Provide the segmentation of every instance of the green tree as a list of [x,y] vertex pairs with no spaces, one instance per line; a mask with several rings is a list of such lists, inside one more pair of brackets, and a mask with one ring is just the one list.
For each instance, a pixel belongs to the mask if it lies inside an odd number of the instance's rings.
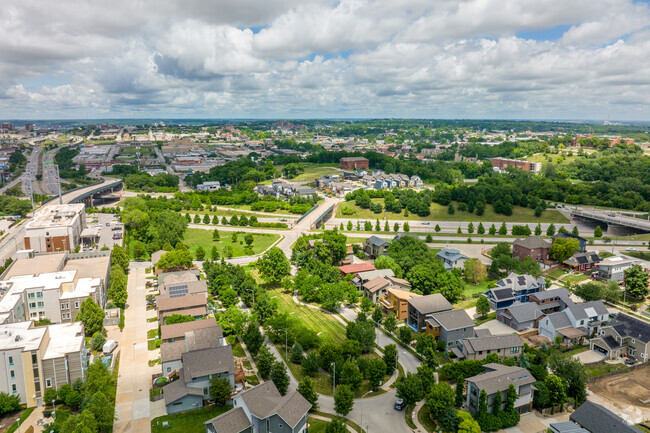
[[458,411],[458,427],[457,433],[481,433],[481,429],[478,423],[468,412]]
[[209,215],[207,214],[205,214],[203,218],[203,223],[206,224],[210,224],[211,221]]
[[219,229],[214,229],[212,233],[212,237],[213,241],[219,241],[220,239],[220,234],[218,230]]
[[600,226],[597,226],[594,231],[594,237],[599,238],[600,238],[604,235],[603,234],[602,230]]
[[254,242],[254,238],[252,234],[251,233],[247,233],[244,237],[244,242],[245,240],[246,245],[250,247],[253,243]]
[[202,261],[204,260],[206,254],[205,249],[201,246],[199,245],[196,249],[195,253],[197,260]]
[[414,404],[421,400],[424,396],[424,391],[421,379],[417,374],[413,374],[409,372],[398,380],[396,387],[397,391],[397,397],[404,399],[405,403],[408,405]]
[[389,232],[390,230],[390,229],[388,221],[386,221],[384,227],[384,232]]
[[347,226],[347,230],[350,231],[353,229],[353,225],[351,221],[352,220],[348,220]]
[[347,426],[343,419],[339,417],[335,417],[326,425],[325,429],[325,433],[348,433]]
[[457,234],[462,234],[462,228],[459,226],[457,230]]
[[434,419],[440,418],[449,408],[453,408],[455,404],[455,392],[447,382],[440,382],[440,383],[432,385],[431,390],[428,396],[427,406]]
[[490,311],[490,306],[489,302],[486,297],[482,296],[479,296],[477,300],[476,307],[476,312],[482,316],[483,317],[485,317]]
[[558,238],[554,240],[554,241],[549,250],[549,254],[552,259],[557,261],[561,263],[573,255],[579,247],[579,242],[577,239],[569,238]]
[[376,259],[374,264],[377,269],[391,269],[397,278],[403,278],[403,272],[400,266],[393,258],[388,256],[382,255]]
[[535,228],[534,232],[535,236],[540,236],[542,234],[542,230],[541,225],[539,222]]
[[356,391],[361,385],[363,381],[363,376],[360,371],[358,364],[355,360],[348,359],[344,363],[342,368],[339,374],[339,383],[350,386],[350,388]]
[[106,339],[102,332],[97,332],[93,335],[92,344],[92,349],[96,351],[101,351],[106,341]]
[[499,229],[499,235],[507,235],[507,228],[505,222],[503,222]]
[[399,338],[401,342],[405,345],[409,345],[413,338],[413,333],[411,329],[407,326],[404,326],[399,329]]
[[396,345],[394,344],[389,344],[384,347],[384,351],[383,360],[386,366],[386,375],[392,375],[395,368],[397,368],[398,357],[399,357]]
[[549,393],[549,401],[552,406],[556,406],[564,403],[566,399],[565,385],[560,377],[554,375],[550,375],[546,377],[544,383]]
[[395,222],[393,227],[393,231],[395,232],[399,232],[399,224],[396,222]]
[[214,215],[212,220],[212,224],[214,225],[218,225],[219,223],[219,219],[218,215]]
[[435,228],[433,229],[437,232],[440,232],[441,230],[441,229],[439,225],[440,224],[436,224]]
[[384,320],[383,324],[386,330],[391,333],[394,333],[397,326],[397,318],[395,314],[391,312],[388,315]]
[[81,321],[84,326],[85,333],[87,336],[91,336],[98,332],[102,332],[103,328],[104,312],[95,302],[91,297],[87,297],[82,303],[75,319],[77,321]]
[[345,385],[339,385],[334,395],[334,408],[336,413],[342,416],[346,416],[352,409],[354,404],[354,392],[349,386]]
[[369,313],[373,306],[372,302],[369,298],[365,297],[363,297],[360,304],[360,310],[367,315]]
[[164,319],[164,324],[168,324],[166,325],[173,324],[182,323],[194,321],[196,320],[193,316],[187,315],[177,314],[173,314],[168,316]]
[[221,224],[224,225],[228,225],[228,221],[226,217],[224,215],[221,220]]
[[474,227],[473,222],[470,222],[468,226],[468,232],[469,234],[473,234],[474,232]]
[[245,332],[242,338],[248,349],[250,353],[254,355],[258,353],[264,342],[264,337],[261,333],[259,328],[259,324],[255,322],[251,322],[247,327]]
[[375,230],[376,231],[381,231],[381,227],[379,219],[376,219]]
[[291,349],[290,356],[290,361],[296,364],[300,364],[302,360],[303,356],[303,349],[299,342],[295,342]]
[[374,322],[379,325],[381,324],[383,318],[383,314],[382,310],[380,306],[376,306],[373,312],[371,317]]
[[368,220],[369,221],[365,221],[364,226],[364,231],[372,231],[372,225],[370,221]]
[[484,280],[487,276],[487,268],[480,260],[475,258],[472,258],[465,261],[464,266],[465,278],[473,284],[476,284],[480,281]]
[[213,261],[215,261],[219,259],[219,253],[217,248],[214,244],[211,249],[210,255],[210,259]]
[[410,232],[410,226],[408,222],[407,221],[403,223],[403,231],[407,233]]
[[305,377],[299,382],[297,390],[311,405],[310,411],[316,411],[318,408],[317,399],[318,401],[318,395],[314,389],[314,382],[309,376]]
[[199,224],[201,222],[201,218],[199,214],[195,214],[193,219],[193,223],[195,224]]
[[626,292],[634,298],[639,299],[644,299],[648,294],[648,273],[643,270],[642,266],[637,264],[626,270],[624,278]]
[[497,231],[497,230],[494,224],[492,224],[489,229],[489,235],[495,235]]
[[272,380],[279,392],[282,396],[286,395],[290,381],[286,368],[285,364],[280,361],[276,361],[273,365],[271,369],[270,378]]
[[462,377],[459,377],[459,378],[456,383],[455,391],[455,395],[454,406],[458,408],[462,407],[463,404],[465,400],[464,395],[464,381]]
[[385,363],[382,359],[372,358],[367,362],[366,369],[366,374],[369,381],[373,389],[378,387],[381,383],[386,375],[387,367]]
[[268,346],[262,345],[259,350],[256,365],[258,369],[258,372],[263,379],[267,380],[271,373],[275,359]]
[[549,366],[555,375],[565,380],[567,384],[567,395],[575,399],[575,400],[579,405],[586,400],[586,373],[584,365],[577,359],[570,357],[561,357],[556,354],[550,357]]
[[485,235],[485,228],[482,223],[483,222],[479,222],[479,224],[477,230],[477,234],[483,235],[484,233]]
[[128,256],[125,251],[121,246],[116,244],[113,248],[111,255],[111,266],[117,265],[121,268],[125,275],[128,273],[129,264],[129,260]]
[[260,272],[260,275],[264,280],[273,284],[278,284],[282,279],[290,274],[290,264],[283,251],[276,247],[271,247],[258,261],[258,268]]
[[156,265],[156,268],[165,271],[188,269],[193,266],[191,253],[187,250],[183,249],[175,249],[175,250],[164,253]]
[[453,203],[450,202],[447,210],[449,215],[453,215],[455,213],[455,209]]
[[232,391],[231,385],[229,379],[224,377],[216,376],[210,379],[210,383],[209,392],[216,405],[220,406],[224,406],[226,402]]
[[551,236],[555,235],[556,231],[556,229],[553,223],[551,223],[548,227],[546,232],[546,236]]

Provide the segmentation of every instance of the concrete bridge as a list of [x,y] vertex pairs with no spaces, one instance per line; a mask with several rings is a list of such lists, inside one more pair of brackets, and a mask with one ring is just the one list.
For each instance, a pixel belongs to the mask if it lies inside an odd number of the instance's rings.
[[[106,178],[102,178],[102,182],[96,184],[80,187],[69,191],[63,194],[61,198],[63,204],[78,203],[83,203],[87,206],[94,206],[98,200],[103,201],[106,194],[109,194],[122,189],[122,179]],[[58,203],[59,199],[57,195],[46,201],[46,203]]]
[[571,217],[578,218],[591,222],[595,224],[602,223],[607,226],[607,230],[608,234],[620,235],[639,232],[644,233],[650,232],[650,220],[632,217],[606,211],[582,209],[571,209]]

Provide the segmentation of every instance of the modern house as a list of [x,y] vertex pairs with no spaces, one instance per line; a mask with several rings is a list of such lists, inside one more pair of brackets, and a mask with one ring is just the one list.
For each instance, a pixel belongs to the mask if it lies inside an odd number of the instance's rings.
[[524,303],[516,302],[508,307],[496,310],[496,320],[510,327],[518,332],[533,328],[537,328],[539,319],[544,316],[544,314],[538,304],[531,302]]
[[267,381],[243,392],[233,397],[233,409],[205,423],[207,433],[306,433],[308,412],[312,405],[296,391],[290,392],[284,396],[280,394],[272,381]]
[[536,303],[544,314],[552,314],[550,313],[561,311],[576,304],[570,299],[570,293],[564,288],[558,288],[556,289],[542,291],[535,293],[529,295],[529,302]]
[[375,266],[369,263],[364,262],[364,263],[346,265],[338,267],[340,271],[343,276],[350,274],[356,275],[361,272],[370,271],[376,270]]
[[[159,286],[159,295],[157,299],[174,298],[189,295],[203,294],[207,296],[207,284],[206,280],[199,280],[191,273],[184,273],[189,277],[185,278],[190,281],[183,281],[174,275],[167,277],[164,281],[171,281]],[[178,279],[182,281],[174,281]]]
[[412,298],[407,301],[408,305],[408,311],[406,324],[411,327],[414,331],[419,332],[426,331],[426,319],[430,314],[454,309],[452,305],[441,293],[437,293],[424,296]]
[[513,243],[513,257],[519,259],[520,261],[524,261],[526,257],[530,257],[535,261],[545,267],[553,264],[555,262],[550,258],[549,251],[552,244],[538,236],[531,236],[524,239],[516,239]]
[[410,290],[410,283],[405,280],[390,276],[386,277],[378,276],[363,284],[362,288],[365,296],[371,300],[373,304],[376,304],[387,295],[387,289],[394,288],[404,290]]
[[552,239],[553,243],[556,239],[560,238],[565,239],[574,239],[578,240],[579,244],[579,246],[577,250],[576,249],[576,253],[581,253],[586,252],[587,241],[588,240],[577,235],[575,235],[571,233],[566,233],[560,232],[552,236]]
[[596,336],[590,340],[590,348],[605,354],[608,359],[614,359],[625,356],[633,357],[643,362],[647,362],[650,348],[650,324],[619,312],[618,314],[607,323],[602,325],[599,329]]
[[398,321],[406,321],[408,314],[408,300],[416,297],[420,297],[423,295],[416,294],[406,290],[391,288],[386,289],[386,297],[380,300],[380,305],[385,315],[392,313],[396,315]]
[[505,334],[501,335],[482,335],[463,339],[459,348],[453,348],[452,351],[456,354],[459,359],[476,360],[483,360],[489,355],[493,353],[497,354],[500,358],[518,356],[523,352],[523,341],[515,334]]
[[475,323],[464,309],[454,310],[443,311],[431,314],[425,319],[426,327],[426,333],[433,336],[436,341],[444,341],[448,347],[459,344],[465,338],[473,336]]
[[[586,401],[576,409],[569,417],[569,420],[585,429],[590,433],[642,433],[641,430],[624,420],[608,409],[590,401]],[[566,430],[561,433],[568,433]]]
[[207,312],[206,303],[207,305],[207,296],[202,293],[197,294],[190,294],[182,296],[158,299],[156,300],[158,311],[158,318],[163,326],[167,317],[174,314],[187,315],[194,317],[196,320],[206,316]]
[[205,349],[219,347],[225,345],[221,328],[220,326],[195,329],[185,332],[182,339],[180,338],[173,342],[165,342],[161,343],[160,350],[162,366],[162,372],[164,376],[168,376],[182,368],[182,357],[184,353]]
[[364,243],[364,252],[367,257],[371,259],[375,259],[380,256],[385,255],[389,245],[390,245],[390,242],[377,236],[373,235],[366,239]]
[[596,267],[601,260],[597,253],[593,252],[581,252],[575,254],[571,257],[564,261],[563,260],[563,264],[571,269],[576,272],[584,272]]
[[614,257],[609,257],[602,260],[598,263],[596,277],[600,279],[619,282],[624,280],[626,270],[632,267],[636,262],[636,260],[626,258],[619,256],[612,256]]
[[465,262],[469,259],[461,253],[458,249],[447,248],[440,250],[437,254],[438,258],[443,262],[445,269],[450,270],[456,268],[462,269]]
[[510,384],[513,384],[517,392],[518,396],[514,404],[515,410],[521,414],[531,412],[532,408],[534,389],[532,385],[536,380],[532,374],[525,368],[489,363],[484,365],[485,372],[475,376],[466,379],[467,387],[467,392],[466,405],[469,412],[474,415],[478,412],[478,408],[479,398],[481,391],[485,391],[487,395],[488,412],[492,412],[492,408],[495,398],[505,402],[506,394]]
[[392,269],[376,269],[367,271],[358,272],[351,282],[361,288],[363,285],[377,277],[394,277],[394,273]]
[[182,353],[178,379],[166,385],[163,389],[163,394],[167,413],[170,414],[203,407],[204,401],[212,398],[209,391],[210,379],[216,376],[225,377],[229,379],[231,386],[234,386],[234,376],[235,370],[231,345],[197,350]]
[[215,318],[206,318],[206,319],[167,325],[161,325],[161,334],[160,338],[162,343],[172,342],[180,340],[185,340],[185,334],[198,329],[209,328],[217,328],[217,332],[222,335],[218,338],[223,338],[221,326],[217,324]]
[[539,321],[538,329],[538,333],[553,342],[557,336],[561,336],[563,343],[570,345],[578,343],[584,338],[592,334],[601,323],[607,320],[609,316],[609,312],[601,301],[592,301],[581,304],[576,304],[561,311],[547,315],[543,319]]
[[496,310],[507,307],[518,301],[523,303],[528,301],[531,294],[545,290],[545,280],[541,277],[536,279],[530,275],[520,275],[513,272],[506,277],[500,280],[496,283],[496,287],[485,292],[481,295],[487,297],[492,309]]

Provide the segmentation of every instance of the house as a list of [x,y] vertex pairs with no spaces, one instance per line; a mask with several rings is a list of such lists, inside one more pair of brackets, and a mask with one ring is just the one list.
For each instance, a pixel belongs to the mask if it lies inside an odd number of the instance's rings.
[[206,306],[207,302],[207,298],[206,294],[201,293],[197,294],[190,294],[183,296],[158,299],[156,301],[158,312],[158,318],[163,326],[167,317],[173,314],[188,315],[198,319],[206,316],[207,312]]
[[513,243],[513,257],[518,259],[523,262],[527,256],[544,266],[550,266],[555,262],[550,258],[549,251],[552,244],[538,236],[532,236],[524,239],[516,239]]
[[580,304],[576,304],[561,311],[547,315],[543,319],[539,321],[538,329],[538,333],[553,342],[557,336],[561,336],[563,343],[571,345],[578,343],[585,337],[592,334],[600,324],[608,319],[609,314],[607,309],[601,301],[592,301]]
[[466,379],[467,389],[466,405],[469,412],[474,415],[478,412],[479,397],[482,391],[486,391],[488,411],[491,412],[493,403],[496,398],[505,401],[506,393],[510,384],[513,384],[517,392],[518,397],[514,404],[515,410],[521,414],[527,413],[532,411],[532,407],[534,391],[532,384],[537,380],[534,377],[527,369],[514,366],[507,366],[494,363],[484,364],[485,372]]
[[445,269],[450,270],[454,268],[462,269],[464,264],[468,259],[467,257],[460,253],[461,252],[457,249],[446,248],[441,250],[437,253],[438,258],[443,262]]
[[436,341],[444,341],[448,347],[460,344],[463,338],[474,336],[474,322],[465,310],[460,310],[451,310],[438,312],[428,315],[425,320],[426,326],[426,333],[433,336]]
[[233,409],[206,422],[206,433],[255,433],[260,432],[271,433],[307,433],[307,413],[311,408],[311,404],[295,390],[282,397],[272,381],[267,381],[243,392],[233,397]]
[[407,300],[408,306],[408,311],[406,324],[417,332],[426,331],[426,319],[430,314],[454,309],[452,305],[441,293],[437,293],[424,296],[412,298]]
[[396,315],[398,321],[406,321],[408,314],[408,300],[415,297],[420,297],[423,295],[416,294],[409,291],[395,288],[388,288],[386,291],[386,296],[380,300],[380,305],[385,315],[392,313]]
[[423,186],[424,185],[422,180],[419,176],[415,175],[411,177],[409,183],[410,185],[416,188],[422,188]]
[[597,278],[606,280],[619,282],[624,280],[625,271],[633,266],[637,262],[634,260],[625,258],[621,256],[614,256],[603,259],[599,262],[597,268]]
[[571,269],[576,272],[584,272],[596,267],[601,260],[597,253],[593,252],[581,252],[575,254],[571,257],[564,261],[563,260],[563,264]]
[[191,332],[198,329],[209,328],[218,328],[217,332],[222,335],[218,338],[223,338],[221,326],[217,324],[215,318],[207,318],[205,319],[192,321],[160,326],[161,332],[160,339],[161,337],[161,343],[172,342],[180,340],[185,340],[185,335],[187,332]]
[[372,303],[375,304],[382,298],[386,296],[386,289],[391,285],[388,280],[381,276],[378,276],[373,279],[365,283],[362,287],[364,294],[364,296],[371,300]]
[[365,169],[369,168],[369,160],[365,158],[361,157],[345,157],[340,159],[340,169],[345,170],[352,170]]
[[523,351],[523,341],[515,334],[505,334],[501,335],[482,335],[479,337],[471,337],[463,339],[460,348],[456,348],[452,349],[459,359],[476,360],[483,360],[490,354],[495,353],[501,358],[519,356]]
[[220,325],[215,327],[207,327],[194,329],[186,332],[182,338],[178,338],[172,342],[162,342],[160,348],[162,368],[163,375],[168,377],[176,371],[182,368],[182,357],[183,353],[210,348],[214,348],[226,345]]
[[231,345],[222,346],[190,351],[181,354],[181,366],[178,379],[166,385],[163,389],[163,393],[167,414],[175,413],[203,407],[204,401],[212,399],[209,389],[211,378],[218,376],[228,378],[233,387],[235,370]]
[[542,291],[535,293],[529,295],[529,302],[536,303],[539,307],[543,314],[550,314],[554,312],[562,311],[568,307],[575,306],[574,302],[570,299],[570,295],[566,288],[558,288],[556,289]]
[[390,269],[377,269],[373,270],[367,271],[357,273],[355,277],[351,282],[356,285],[360,288],[366,283],[377,277],[394,277],[394,272]]
[[515,302],[528,302],[530,294],[539,292],[545,290],[545,280],[541,277],[536,279],[532,276],[527,274],[521,275],[512,272],[505,278],[500,280],[496,283],[496,287],[485,292],[481,295],[487,297],[492,309],[496,310],[510,306]]
[[387,250],[390,243],[386,240],[373,235],[365,240],[364,245],[364,251],[366,256],[371,259],[375,259],[382,255],[386,255]]
[[560,232],[552,236],[552,238],[553,243],[556,239],[560,238],[565,239],[574,239],[578,240],[579,244],[579,246],[576,251],[576,253],[582,253],[586,252],[587,241],[586,239],[574,234],[570,233],[569,233]]
[[195,276],[190,273],[186,273],[189,277],[190,281],[184,281],[180,278],[174,275],[167,277],[164,284],[159,286],[159,295],[157,300],[168,298],[172,298],[190,295],[203,294],[207,296],[207,284],[206,280],[197,280]]
[[619,312],[618,314],[607,323],[602,325],[599,329],[596,336],[590,340],[590,348],[605,354],[607,358],[613,360],[620,357],[628,356],[637,358],[642,362],[647,362],[650,348],[650,324]]
[[642,433],[641,430],[635,427],[606,408],[590,401],[586,401],[572,413],[569,418],[571,421],[586,429],[590,433]]
[[369,263],[364,262],[364,263],[353,264],[341,266],[338,267],[340,271],[343,276],[351,274],[355,275],[361,272],[377,270],[374,266]]
[[496,320],[510,327],[518,332],[533,328],[537,328],[539,319],[544,316],[544,314],[538,304],[531,302],[524,303],[516,302],[508,307],[500,309],[496,311]]

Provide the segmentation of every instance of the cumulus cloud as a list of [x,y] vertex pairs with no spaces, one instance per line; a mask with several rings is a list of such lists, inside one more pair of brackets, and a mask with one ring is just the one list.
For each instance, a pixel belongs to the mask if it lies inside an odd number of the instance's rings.
[[650,8],[647,3],[628,0],[576,0],[571,2],[555,0],[403,0],[385,3],[375,0],[234,0],[207,2],[200,0],[157,2],[153,0],[97,2],[62,0],[50,5],[37,0],[6,0],[0,20],[0,118],[17,118],[177,116],[224,117],[375,117],[379,116],[428,117],[606,118],[648,120],[650,88]]

